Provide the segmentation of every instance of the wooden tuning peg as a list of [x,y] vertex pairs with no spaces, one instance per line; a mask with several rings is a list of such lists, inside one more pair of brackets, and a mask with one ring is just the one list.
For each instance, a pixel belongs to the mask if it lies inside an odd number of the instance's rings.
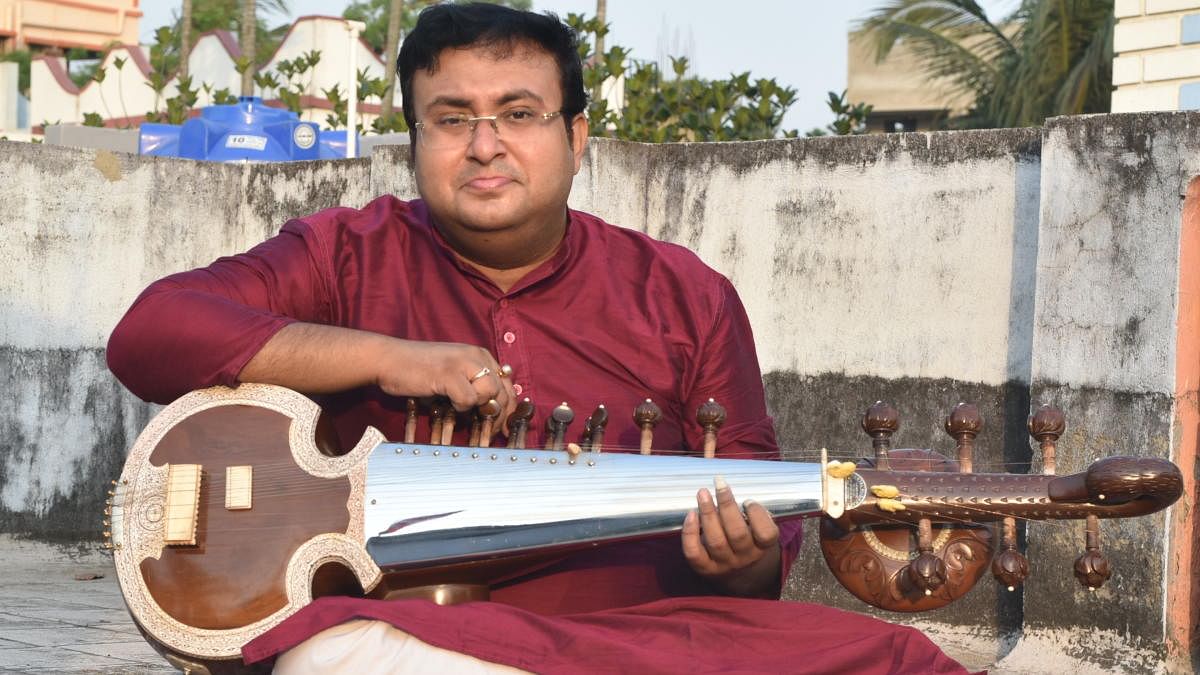
[[876,468],[882,470],[890,470],[890,463],[889,454],[891,447],[891,437],[898,429],[900,425],[899,413],[896,408],[882,401],[876,401],[864,414],[861,424],[862,428],[872,439],[872,444],[875,455]]
[[1087,516],[1085,528],[1086,536],[1086,550],[1074,563],[1074,574],[1078,581],[1090,591],[1098,589],[1111,575],[1111,569],[1108,561],[1100,549],[1099,518],[1095,514]]
[[478,447],[489,447],[494,433],[494,424],[501,411],[500,405],[495,399],[491,399],[478,408],[478,418],[479,422],[478,437]]
[[526,447],[525,439],[529,425],[534,413],[534,407],[530,400],[527,396],[519,402],[509,418],[508,425],[509,429],[508,448],[519,449]]
[[574,413],[565,401],[552,410],[551,414],[547,421],[547,429],[546,450],[562,450],[567,428],[574,418]]
[[641,428],[640,452],[644,455],[650,454],[653,446],[653,430],[662,418],[661,409],[648,397],[644,402],[637,406],[633,415],[634,422]]
[[453,406],[448,401],[443,410],[443,415],[441,429],[441,438],[440,445],[451,445],[453,442],[453,436],[457,419],[457,414]]
[[587,420],[585,426],[585,434],[588,444],[588,450],[591,452],[602,452],[604,434],[608,420],[608,411],[604,405],[600,404],[593,413]]
[[993,559],[992,566],[993,576],[1010,591],[1014,591],[1029,576],[1029,564],[1027,559],[1017,548],[1016,520],[1012,517],[1006,517],[1003,521],[1003,550]]
[[417,399],[411,398],[406,399],[406,415],[404,435],[404,442],[411,444],[416,442],[416,433],[418,417]]
[[1059,408],[1049,405],[1042,405],[1028,420],[1028,430],[1031,437],[1038,441],[1042,453],[1043,463],[1043,474],[1053,476],[1056,472],[1056,442],[1066,430],[1065,414]]
[[699,407],[695,418],[704,430],[704,458],[714,458],[717,445],[717,432],[725,422],[727,417],[725,408],[719,404],[711,398]]
[[973,448],[974,440],[982,428],[982,419],[975,404],[959,403],[954,408],[946,419],[944,426],[947,433],[957,441],[959,469],[961,473],[973,473]]
[[471,416],[471,423],[469,429],[467,447],[478,447],[480,442],[480,438],[482,423],[482,416],[478,409]]
[[430,445],[440,445],[442,436],[442,427],[446,408],[450,406],[448,401],[439,397],[435,397],[432,402],[430,408]]
[[917,558],[911,561],[906,569],[907,576],[911,582],[928,596],[945,584],[947,577],[947,570],[945,562],[933,553],[932,525],[929,518],[921,518],[918,522],[918,548],[920,552]]

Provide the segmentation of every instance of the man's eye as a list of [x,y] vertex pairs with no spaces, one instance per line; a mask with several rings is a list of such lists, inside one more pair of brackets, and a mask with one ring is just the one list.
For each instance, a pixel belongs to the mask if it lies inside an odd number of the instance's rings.
[[512,122],[519,123],[523,123],[531,121],[534,119],[534,114],[532,111],[523,109],[516,109],[514,110],[506,111],[503,117]]
[[459,115],[455,116],[444,116],[436,119],[435,124],[440,127],[445,128],[454,128],[466,125],[466,117]]

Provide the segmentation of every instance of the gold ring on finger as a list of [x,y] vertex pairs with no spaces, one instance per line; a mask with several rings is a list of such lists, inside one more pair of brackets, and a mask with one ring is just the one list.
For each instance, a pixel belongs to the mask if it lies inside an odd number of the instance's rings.
[[468,380],[472,384],[488,375],[493,371],[488,367],[484,367],[481,369]]

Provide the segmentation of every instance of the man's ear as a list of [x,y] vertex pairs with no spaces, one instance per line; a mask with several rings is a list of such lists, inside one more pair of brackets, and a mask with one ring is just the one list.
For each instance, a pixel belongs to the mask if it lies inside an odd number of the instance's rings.
[[575,116],[572,122],[570,130],[572,143],[571,146],[574,159],[574,173],[577,174],[580,169],[583,155],[587,147],[589,127],[586,115],[581,113]]

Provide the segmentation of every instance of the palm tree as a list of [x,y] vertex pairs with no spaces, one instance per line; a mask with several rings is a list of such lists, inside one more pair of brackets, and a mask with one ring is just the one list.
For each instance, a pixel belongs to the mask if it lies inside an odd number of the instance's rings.
[[877,60],[883,60],[897,44],[905,44],[922,63],[927,77],[973,98],[974,104],[966,115],[949,121],[954,127],[985,128],[1040,125],[1049,116],[1109,111],[1111,95],[1112,36],[1114,23],[1113,0],[1024,0],[1013,14],[999,23],[993,22],[975,0],[889,0],[859,24],[865,35],[873,41]]
[[181,16],[180,21],[181,26],[180,39],[180,66],[179,75],[186,77],[188,74],[188,60],[190,55],[191,43],[191,32],[193,17],[193,7],[192,0],[182,0]]

